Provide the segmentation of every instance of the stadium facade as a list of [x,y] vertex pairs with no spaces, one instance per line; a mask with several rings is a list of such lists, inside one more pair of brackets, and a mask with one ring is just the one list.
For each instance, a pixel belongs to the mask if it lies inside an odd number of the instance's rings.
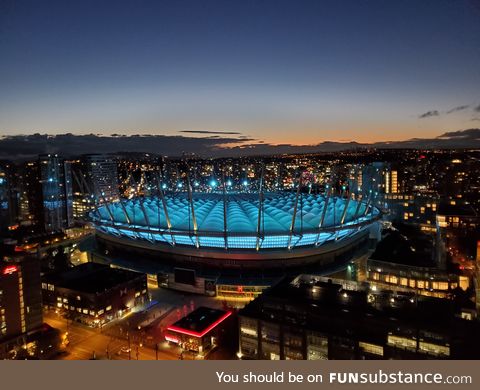
[[[381,218],[381,211],[374,206],[372,196],[362,200],[349,196],[338,196],[302,193],[296,192],[248,193],[182,193],[135,198],[100,205],[89,215],[96,229],[97,242],[99,247],[98,256],[115,260],[126,267],[157,275],[160,284],[168,287],[209,294],[219,294],[218,286],[224,286],[225,295],[242,296],[251,293],[252,298],[258,290],[271,284],[270,278],[296,272],[315,269],[319,272],[327,268],[334,268],[347,261],[366,246],[374,231],[378,231],[377,221]],[[251,289],[246,284],[254,285]]]

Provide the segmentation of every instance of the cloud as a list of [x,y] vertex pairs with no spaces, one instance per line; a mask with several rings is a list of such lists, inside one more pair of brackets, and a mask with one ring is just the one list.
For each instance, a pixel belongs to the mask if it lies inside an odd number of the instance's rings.
[[229,135],[238,135],[242,134],[240,132],[226,131],[218,131],[200,130],[183,130],[178,132],[182,133],[199,134],[210,134]]
[[456,112],[463,111],[469,108],[471,106],[469,105],[462,105],[455,107],[447,111],[446,113],[449,114]]
[[473,111],[480,112],[480,105],[479,105],[473,109],[475,110]]
[[0,159],[29,159],[43,153],[55,153],[67,157],[90,153],[144,152],[161,155],[180,156],[184,153],[195,153],[201,155],[213,155],[217,149],[222,148],[224,144],[235,145],[255,141],[250,138],[212,136],[199,137],[156,135],[147,135],[107,136],[95,134],[82,135],[64,134],[57,135],[35,134],[28,135],[7,136],[0,138]]
[[276,155],[282,154],[334,152],[356,149],[374,148],[381,149],[385,148],[392,149],[404,148],[423,149],[480,149],[480,128],[473,128],[465,130],[447,132],[436,138],[418,138],[402,141],[379,142],[370,144],[364,143],[327,141],[311,145],[278,144],[278,145],[266,143],[252,138],[211,136],[199,137],[155,135],[104,136],[96,134],[80,135],[67,134],[57,135],[49,135],[43,134],[8,136],[0,137],[0,159],[15,160],[35,159],[41,153],[57,153],[64,157],[70,157],[88,153],[114,153],[131,152],[148,153],[173,157],[180,156],[185,153],[192,153],[204,157],[226,157]]
[[480,139],[480,129],[476,128],[472,128],[474,129],[469,129],[457,131],[447,132],[436,138],[441,139],[465,139],[476,140]]
[[419,116],[420,119],[429,118],[429,117],[440,116],[439,111],[435,110],[431,110],[431,111],[426,112],[420,115]]

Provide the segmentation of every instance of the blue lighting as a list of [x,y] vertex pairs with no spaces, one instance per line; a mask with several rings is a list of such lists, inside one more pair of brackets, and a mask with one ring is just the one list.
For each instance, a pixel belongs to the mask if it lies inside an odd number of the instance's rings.
[[213,178],[210,182],[210,186],[212,187],[216,187],[217,185],[216,179],[215,181]]
[[162,185],[162,189],[166,189],[167,187],[167,186],[164,182]]
[[244,180],[242,184],[244,185],[242,186],[248,186],[248,184],[249,184],[247,180]]
[[178,188],[182,188],[183,187],[183,183],[179,182],[177,185]]
[[[212,193],[196,193],[193,199],[199,234],[197,239],[192,231],[189,196],[178,191],[175,195],[165,195],[165,201],[172,229],[167,225],[165,212],[159,199],[153,196],[140,199],[136,198],[125,200],[123,204],[129,217],[130,224],[126,219],[122,205],[117,202],[109,203],[109,209],[103,204],[98,209],[100,216],[95,212],[90,212],[90,217],[98,223],[98,228],[110,234],[124,236],[132,239],[147,240],[172,244],[172,234],[177,245],[196,246],[198,241],[200,247],[236,248],[241,249],[255,249],[258,243],[260,249],[279,248],[321,245],[355,234],[358,230],[357,223],[368,223],[379,214],[379,210],[370,206],[371,213],[365,214],[367,202],[361,202],[359,208],[356,200],[347,201],[335,197],[326,204],[326,196],[317,194],[303,194],[303,218],[297,212],[295,227],[302,226],[302,232],[295,230],[294,234],[289,236],[296,196],[294,192],[265,193],[264,204],[263,237],[257,239],[258,209],[258,194],[236,193],[228,193],[226,202],[228,230],[227,244],[224,237],[224,195]],[[318,227],[325,205],[326,212],[322,227],[326,228],[339,227],[339,217],[347,208],[342,229],[330,232],[319,232]],[[114,215],[115,227],[110,227],[110,212]],[[147,216],[139,209],[143,207]]]
[[228,185],[226,186],[230,186],[228,187],[232,186],[232,181],[230,180],[228,180],[226,184]]

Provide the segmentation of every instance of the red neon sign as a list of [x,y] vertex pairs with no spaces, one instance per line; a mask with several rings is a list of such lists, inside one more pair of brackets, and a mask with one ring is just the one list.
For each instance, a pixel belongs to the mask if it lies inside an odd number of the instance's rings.
[[7,267],[3,269],[2,274],[5,275],[9,275],[13,273],[18,271],[18,270],[17,266],[7,266]]
[[185,329],[178,327],[173,325],[168,327],[167,330],[168,330],[195,337],[202,337],[217,326],[232,314],[232,312],[228,312],[225,314],[220,318],[208,327],[202,332],[198,332]]

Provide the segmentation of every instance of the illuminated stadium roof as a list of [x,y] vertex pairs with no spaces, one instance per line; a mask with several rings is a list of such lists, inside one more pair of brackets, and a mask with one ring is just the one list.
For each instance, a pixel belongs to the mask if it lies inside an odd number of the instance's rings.
[[160,243],[201,247],[237,249],[268,249],[304,246],[317,246],[333,239],[337,240],[355,233],[360,228],[369,224],[380,216],[380,211],[365,201],[360,203],[352,199],[329,197],[327,202],[323,195],[305,194],[298,195],[288,192],[264,193],[259,219],[259,194],[216,194],[194,193],[192,203],[185,193],[165,196],[164,201],[159,197],[135,198],[100,206],[97,212],[92,212],[91,217],[98,231],[114,236]]

